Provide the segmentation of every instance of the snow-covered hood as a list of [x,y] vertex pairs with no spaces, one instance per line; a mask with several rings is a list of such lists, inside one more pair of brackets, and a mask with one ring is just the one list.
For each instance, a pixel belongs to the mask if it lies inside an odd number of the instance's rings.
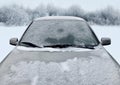
[[111,56],[109,56],[107,52],[100,46],[96,48],[91,50],[89,49],[83,49],[71,48],[71,50],[63,49],[49,49],[51,48],[43,49],[29,49],[21,47],[16,47],[9,55],[1,64],[0,69],[0,84],[3,85],[120,85],[120,69],[118,65],[113,59]]

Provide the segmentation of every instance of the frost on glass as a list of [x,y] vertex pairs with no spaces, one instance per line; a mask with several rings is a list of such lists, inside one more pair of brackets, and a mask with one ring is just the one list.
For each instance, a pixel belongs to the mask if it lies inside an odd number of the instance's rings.
[[112,61],[108,59],[92,56],[87,57],[89,58],[83,58],[85,57],[78,58],[76,57],[72,59],[68,59],[67,61],[58,63],[54,62],[44,63],[46,62],[34,61],[21,61],[11,65],[9,65],[9,69],[7,73],[2,72],[4,73],[1,75],[0,76],[0,84],[3,85],[119,85],[120,83],[120,76],[118,72],[118,68],[116,68]]
[[97,40],[96,42],[95,38],[90,30],[88,26],[84,21],[76,20],[40,20],[38,21],[34,21],[27,31],[22,40],[22,42],[30,42],[39,46],[42,45],[46,45],[63,44],[68,44],[85,45],[95,45],[97,44]]

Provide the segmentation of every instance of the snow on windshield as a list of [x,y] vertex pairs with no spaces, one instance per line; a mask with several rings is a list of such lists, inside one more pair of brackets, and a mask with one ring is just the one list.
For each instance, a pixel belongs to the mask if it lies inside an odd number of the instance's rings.
[[22,40],[22,42],[30,42],[35,44],[39,46],[42,45],[46,45],[63,44],[68,44],[85,45],[96,45],[98,43],[92,33],[87,25],[84,21],[76,20],[40,20],[38,21],[34,21],[27,31]]
[[[7,72],[9,73],[4,73],[4,71],[1,77],[0,75],[0,84],[3,85],[119,85],[120,83],[120,79],[119,81],[120,76],[118,72],[118,68],[116,68],[112,61],[108,59],[92,56],[87,57],[89,58],[84,57],[78,58],[76,57],[72,59],[68,59],[67,61],[58,63],[55,62],[51,62],[47,63],[38,61],[21,61],[15,64],[10,65],[9,69]],[[102,55],[105,56],[107,55]]]

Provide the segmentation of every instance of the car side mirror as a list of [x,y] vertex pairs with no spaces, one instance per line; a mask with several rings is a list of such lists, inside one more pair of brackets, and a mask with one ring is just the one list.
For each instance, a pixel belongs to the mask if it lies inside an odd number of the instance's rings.
[[111,43],[111,39],[109,38],[101,38],[101,44],[104,46],[112,44]]
[[11,38],[9,43],[11,44],[9,45],[13,45],[16,46],[18,42],[18,38]]

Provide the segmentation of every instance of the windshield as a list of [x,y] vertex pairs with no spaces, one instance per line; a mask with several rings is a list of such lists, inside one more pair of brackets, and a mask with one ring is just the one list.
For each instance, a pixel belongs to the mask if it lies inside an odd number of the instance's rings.
[[[93,46],[98,44],[98,43],[95,37],[86,23],[86,22],[78,20],[37,20],[39,21],[34,21],[28,29],[24,35],[21,40],[20,45],[26,44],[27,43],[28,45],[28,43],[38,47],[42,46],[59,45],[88,45],[90,46],[91,45]],[[24,43],[22,43],[23,41]]]

